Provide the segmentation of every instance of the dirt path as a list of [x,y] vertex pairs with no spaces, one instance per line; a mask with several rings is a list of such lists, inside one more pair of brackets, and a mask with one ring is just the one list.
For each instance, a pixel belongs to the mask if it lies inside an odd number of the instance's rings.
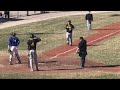
[[[95,62],[88,60],[87,59],[86,66],[87,66],[86,68],[81,70],[80,68],[79,70],[79,58],[74,58],[64,57],[71,53],[75,52],[76,48],[76,46],[78,43],[78,41],[76,41],[74,42],[72,47],[67,45],[56,48],[48,52],[42,53],[42,56],[37,55],[39,56],[37,57],[41,59],[41,61],[39,63],[39,69],[42,70],[36,73],[53,73],[58,72],[56,73],[60,72],[59,73],[73,72],[88,71],[96,70],[113,71],[111,72],[116,71],[114,72],[120,71],[119,68],[119,66],[107,66],[101,63]],[[120,30],[120,23],[115,23],[98,29],[94,31],[97,31],[98,32],[93,35],[88,36],[86,39],[87,40],[89,45],[95,44],[96,43],[102,40],[107,38],[108,37],[118,34],[119,34]],[[8,57],[3,56],[1,57],[0,72],[11,72],[30,73],[29,68],[27,68],[27,57],[25,56],[21,56],[21,57],[23,61],[24,62],[20,65],[16,64],[12,65],[13,66],[8,65]],[[5,27],[3,24],[4,28],[5,28]],[[9,26],[5,26],[7,27]]]

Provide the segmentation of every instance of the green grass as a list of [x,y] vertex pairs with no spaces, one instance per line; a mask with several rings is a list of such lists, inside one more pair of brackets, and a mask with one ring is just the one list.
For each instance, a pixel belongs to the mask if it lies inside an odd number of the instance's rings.
[[120,77],[118,75],[110,74],[106,74],[108,75],[104,75],[91,77],[89,78],[93,79],[120,79]]
[[113,36],[96,44],[97,45],[99,46],[92,46],[89,48],[88,49],[88,58],[91,60],[95,60],[99,62],[101,62],[108,65],[120,65],[120,45],[119,47],[120,43],[120,35],[115,35],[117,36]]
[[36,72],[23,74],[19,73],[1,73],[0,75],[0,79],[120,79],[120,75],[116,73],[101,71],[91,71],[83,72],[85,71],[81,72],[82,71],[78,72],[70,72],[66,73],[68,72],[64,73],[51,73],[53,74],[47,73],[36,73]]
[[[36,35],[42,39],[41,43],[38,44],[37,49],[41,51],[47,51],[54,48],[59,46],[62,45],[66,44],[65,34],[65,30],[64,28],[66,24],[68,19],[71,19],[76,29],[75,30],[73,33],[73,40],[75,40],[79,39],[80,36],[84,36],[85,37],[91,34],[95,33],[96,32],[91,32],[86,30],[86,21],[84,19],[84,15],[78,15],[74,16],[70,16],[64,17],[53,19],[37,22],[28,24],[20,25],[3,29],[0,30],[1,31],[1,35],[0,42],[1,40],[0,50],[6,50],[7,48],[7,40],[9,36],[10,33],[14,31],[19,34],[23,34],[23,35],[18,35],[21,41],[21,43],[19,47],[19,49],[24,50],[28,49],[26,43],[29,37],[29,35],[25,35],[24,34],[29,33],[39,33]],[[115,14],[119,14],[120,12],[114,12],[110,13],[94,14],[94,18],[93,27],[94,29],[99,27],[104,26],[111,23],[119,21],[118,17],[111,17],[111,15]],[[43,34],[38,34],[40,33],[45,33]],[[8,34],[6,35],[2,35],[3,34]]]
[[13,73],[4,73],[0,74],[0,79],[55,79],[50,75],[39,75],[27,74]]

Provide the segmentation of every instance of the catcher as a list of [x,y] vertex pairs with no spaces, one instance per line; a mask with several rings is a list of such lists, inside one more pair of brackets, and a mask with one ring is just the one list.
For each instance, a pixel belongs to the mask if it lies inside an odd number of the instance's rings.
[[18,45],[20,44],[20,40],[19,40],[17,36],[16,38],[16,33],[13,32],[11,35],[11,36],[8,40],[8,52],[10,53],[9,64],[12,65],[13,63],[13,56],[14,52],[16,57],[17,57],[18,62],[16,63],[21,64],[20,55],[19,57],[18,50]]

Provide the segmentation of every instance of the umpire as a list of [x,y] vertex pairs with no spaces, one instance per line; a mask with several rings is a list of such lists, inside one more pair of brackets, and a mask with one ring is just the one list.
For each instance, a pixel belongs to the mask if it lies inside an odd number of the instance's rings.
[[80,57],[81,63],[80,64],[80,68],[84,68],[85,66],[85,60],[87,53],[87,41],[82,37],[80,37],[80,41],[78,45],[78,47],[76,51],[76,53],[78,53]]

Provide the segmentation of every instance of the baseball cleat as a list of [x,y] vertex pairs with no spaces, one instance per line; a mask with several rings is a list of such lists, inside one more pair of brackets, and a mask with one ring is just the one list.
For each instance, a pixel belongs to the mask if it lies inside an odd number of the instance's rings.
[[11,63],[9,63],[9,65],[14,65]]
[[29,70],[33,72],[35,70],[31,69]]

